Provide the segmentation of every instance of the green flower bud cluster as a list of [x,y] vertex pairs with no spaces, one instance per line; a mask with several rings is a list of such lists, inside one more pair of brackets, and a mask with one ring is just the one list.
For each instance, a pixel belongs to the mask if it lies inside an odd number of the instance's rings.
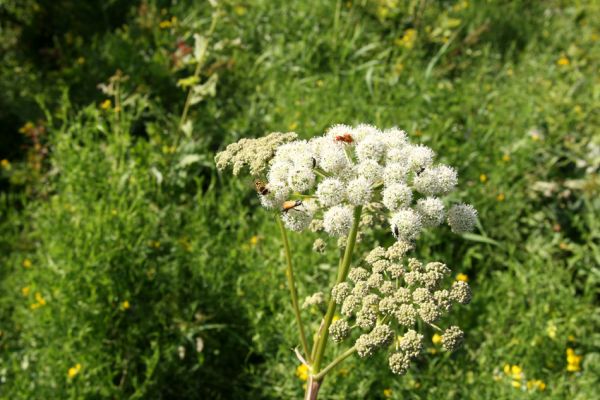
[[[369,357],[379,349],[390,347],[394,342],[393,337],[398,336],[389,359],[390,369],[397,374],[405,374],[410,365],[411,360],[419,356],[423,346],[423,335],[416,330],[419,320],[439,330],[436,323],[444,316],[450,312],[454,304],[468,304],[471,299],[470,287],[466,282],[457,281],[445,287],[444,283],[451,274],[451,269],[441,262],[430,262],[425,264],[418,260],[406,256],[413,246],[406,242],[397,242],[388,248],[377,247],[367,254],[363,263],[350,269],[347,281],[337,284],[331,291],[333,300],[340,305],[343,318],[336,321],[330,326],[330,333],[334,341],[339,342],[349,337],[353,328],[364,332],[354,341],[359,357]],[[464,336],[458,327],[452,326],[445,331],[442,337],[443,348],[450,351],[457,349],[462,342]]]

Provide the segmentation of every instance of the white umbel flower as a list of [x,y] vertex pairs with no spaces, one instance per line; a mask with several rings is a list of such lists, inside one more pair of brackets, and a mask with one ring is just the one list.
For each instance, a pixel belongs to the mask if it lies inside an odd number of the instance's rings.
[[477,219],[477,212],[475,208],[471,205],[467,204],[456,204],[449,209],[447,220],[448,224],[451,228],[452,232],[459,234],[468,232],[472,231],[476,223]]
[[409,171],[408,164],[399,162],[388,163],[384,169],[383,176],[384,183],[386,186],[390,185],[394,183],[400,183],[405,182],[407,175]]
[[399,209],[407,207],[411,203],[412,199],[412,190],[406,184],[402,183],[396,183],[386,187],[383,192],[383,204],[391,211],[398,211]]
[[428,197],[423,199],[418,200],[416,205],[416,209],[419,213],[424,227],[433,227],[438,226],[444,221],[445,215],[445,211],[443,203],[439,198],[432,197]]
[[366,135],[357,145],[356,148],[356,155],[360,161],[372,160],[378,162],[381,160],[385,153],[386,148],[381,136],[382,135],[378,132]]
[[325,212],[323,219],[324,223],[324,231],[333,236],[340,237],[345,236],[348,234],[351,228],[353,220],[353,213],[351,208],[342,206],[334,206]]
[[298,232],[302,231],[307,228],[312,220],[312,214],[304,210],[293,209],[286,212],[282,213],[282,219],[284,223],[287,228],[293,231]]
[[372,191],[370,182],[366,178],[358,176],[360,177],[350,181],[347,186],[346,192],[348,201],[353,205],[365,205],[369,203],[371,199],[372,195]]
[[416,190],[423,194],[429,196],[449,194],[455,187],[458,181],[456,170],[448,166],[442,165],[426,169],[414,178],[413,184]]
[[355,127],[353,132],[354,136],[354,139],[358,142],[360,142],[370,135],[377,135],[381,133],[377,128],[372,125],[366,124],[359,124],[359,125]]
[[353,139],[354,141],[354,130],[351,126],[343,124],[338,124],[331,127],[327,130],[325,134],[328,138],[330,140],[335,141],[336,136],[341,136],[350,135]]
[[390,221],[392,232],[397,239],[412,241],[418,237],[422,228],[422,223],[419,214],[412,210],[407,208],[399,211],[393,215]]
[[371,182],[377,181],[377,180],[381,179],[384,170],[382,166],[377,162],[373,160],[365,160],[360,163],[356,166],[356,170],[359,176],[364,178]]
[[408,140],[406,132],[396,127],[388,129],[383,132],[384,143],[385,143],[388,150],[395,148],[398,149],[403,147],[408,144]]
[[287,161],[280,160],[276,160],[271,166],[268,175],[268,181],[270,186],[277,186],[281,187],[283,186],[287,186],[288,182],[289,171],[293,168],[293,164]]
[[318,159],[319,166],[325,171],[332,174],[339,173],[349,167],[350,163],[344,150],[339,144],[332,142],[326,142],[321,144],[320,153]]
[[329,207],[334,205],[338,205],[344,200],[345,196],[345,191],[344,186],[341,181],[335,178],[327,178],[320,183],[317,188],[316,195],[320,204],[324,207]]
[[422,145],[412,145],[408,147],[408,161],[409,165],[412,170],[417,171],[422,168],[428,167],[432,164],[435,157],[435,152],[430,148],[426,146]]
[[288,182],[290,188],[294,191],[300,192],[304,192],[312,189],[315,183],[316,176],[311,168],[302,166],[298,167],[294,167],[289,171]]
[[278,185],[269,183],[267,187],[269,191],[266,195],[258,195],[262,206],[268,209],[280,209],[283,203],[287,198],[291,191],[287,186],[280,184]]

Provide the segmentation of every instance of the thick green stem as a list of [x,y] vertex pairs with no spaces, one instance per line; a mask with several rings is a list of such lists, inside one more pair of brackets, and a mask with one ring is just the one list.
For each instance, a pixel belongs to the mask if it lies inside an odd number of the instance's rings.
[[[320,375],[321,370],[320,369],[327,343],[329,332],[329,327],[332,322],[336,308],[336,304],[331,296],[330,298],[328,306],[316,347],[315,357],[312,369],[312,374],[320,376],[319,380],[323,378],[324,374]],[[350,265],[358,231],[362,207],[358,205],[354,210],[354,219],[352,228],[348,236],[345,250],[342,262],[337,274],[336,284],[343,282],[346,279]]]
[[334,359],[331,363],[324,368],[317,374],[314,377],[315,380],[319,380],[323,378],[330,370],[334,368],[348,357],[354,353],[356,352],[356,348],[354,345],[353,347],[347,350]]
[[276,215],[276,220],[280,229],[282,239],[284,246],[286,260],[287,266],[286,271],[286,275],[296,321],[298,326],[299,333],[304,355],[309,363],[312,362],[308,344],[306,337],[298,303],[298,298],[292,264],[291,253],[288,239],[285,227],[279,215]]

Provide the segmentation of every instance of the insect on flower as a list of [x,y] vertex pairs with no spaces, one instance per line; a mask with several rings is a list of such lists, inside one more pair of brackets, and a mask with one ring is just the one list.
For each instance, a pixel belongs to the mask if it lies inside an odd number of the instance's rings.
[[255,183],[255,187],[258,194],[263,195],[263,196],[269,194],[269,190],[267,187],[267,183],[263,181],[259,180],[257,180],[253,183]]
[[287,212],[298,207],[302,205],[302,200],[287,200],[289,201],[285,201],[282,206],[282,212]]
[[350,144],[351,143],[354,141],[351,135],[352,134],[347,133],[346,134],[340,135],[335,136],[334,140],[337,142],[342,142]]

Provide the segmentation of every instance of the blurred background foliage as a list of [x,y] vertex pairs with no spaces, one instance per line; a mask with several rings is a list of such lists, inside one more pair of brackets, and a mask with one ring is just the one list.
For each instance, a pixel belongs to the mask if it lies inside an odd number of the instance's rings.
[[[446,232],[424,236],[417,253],[425,259],[443,260],[474,287],[474,302],[454,316],[467,333],[466,347],[449,357],[432,342],[423,360],[402,379],[391,375],[384,359],[350,360],[326,381],[321,396],[331,399],[434,399],[595,398],[600,381],[600,242],[599,195],[600,9],[596,1],[488,1],[378,0],[315,2],[262,1],[70,1],[0,0],[0,397],[9,399],[56,398],[136,398],[285,399],[301,397],[303,380],[292,350],[297,340],[284,278],[281,248],[272,216],[259,208],[250,182],[217,174],[212,160],[216,151],[242,137],[256,137],[272,131],[297,131],[305,139],[336,123],[372,123],[382,127],[401,126],[414,140],[435,148],[441,160],[457,167],[462,180],[457,198],[473,203],[481,214],[478,234],[457,238]],[[336,259],[311,253],[311,234],[291,234],[301,298],[331,283]],[[207,56],[195,75],[195,33],[208,39]],[[180,122],[189,89],[203,92],[200,101],[189,108],[189,124]],[[318,309],[304,311],[313,332],[320,318]]]

